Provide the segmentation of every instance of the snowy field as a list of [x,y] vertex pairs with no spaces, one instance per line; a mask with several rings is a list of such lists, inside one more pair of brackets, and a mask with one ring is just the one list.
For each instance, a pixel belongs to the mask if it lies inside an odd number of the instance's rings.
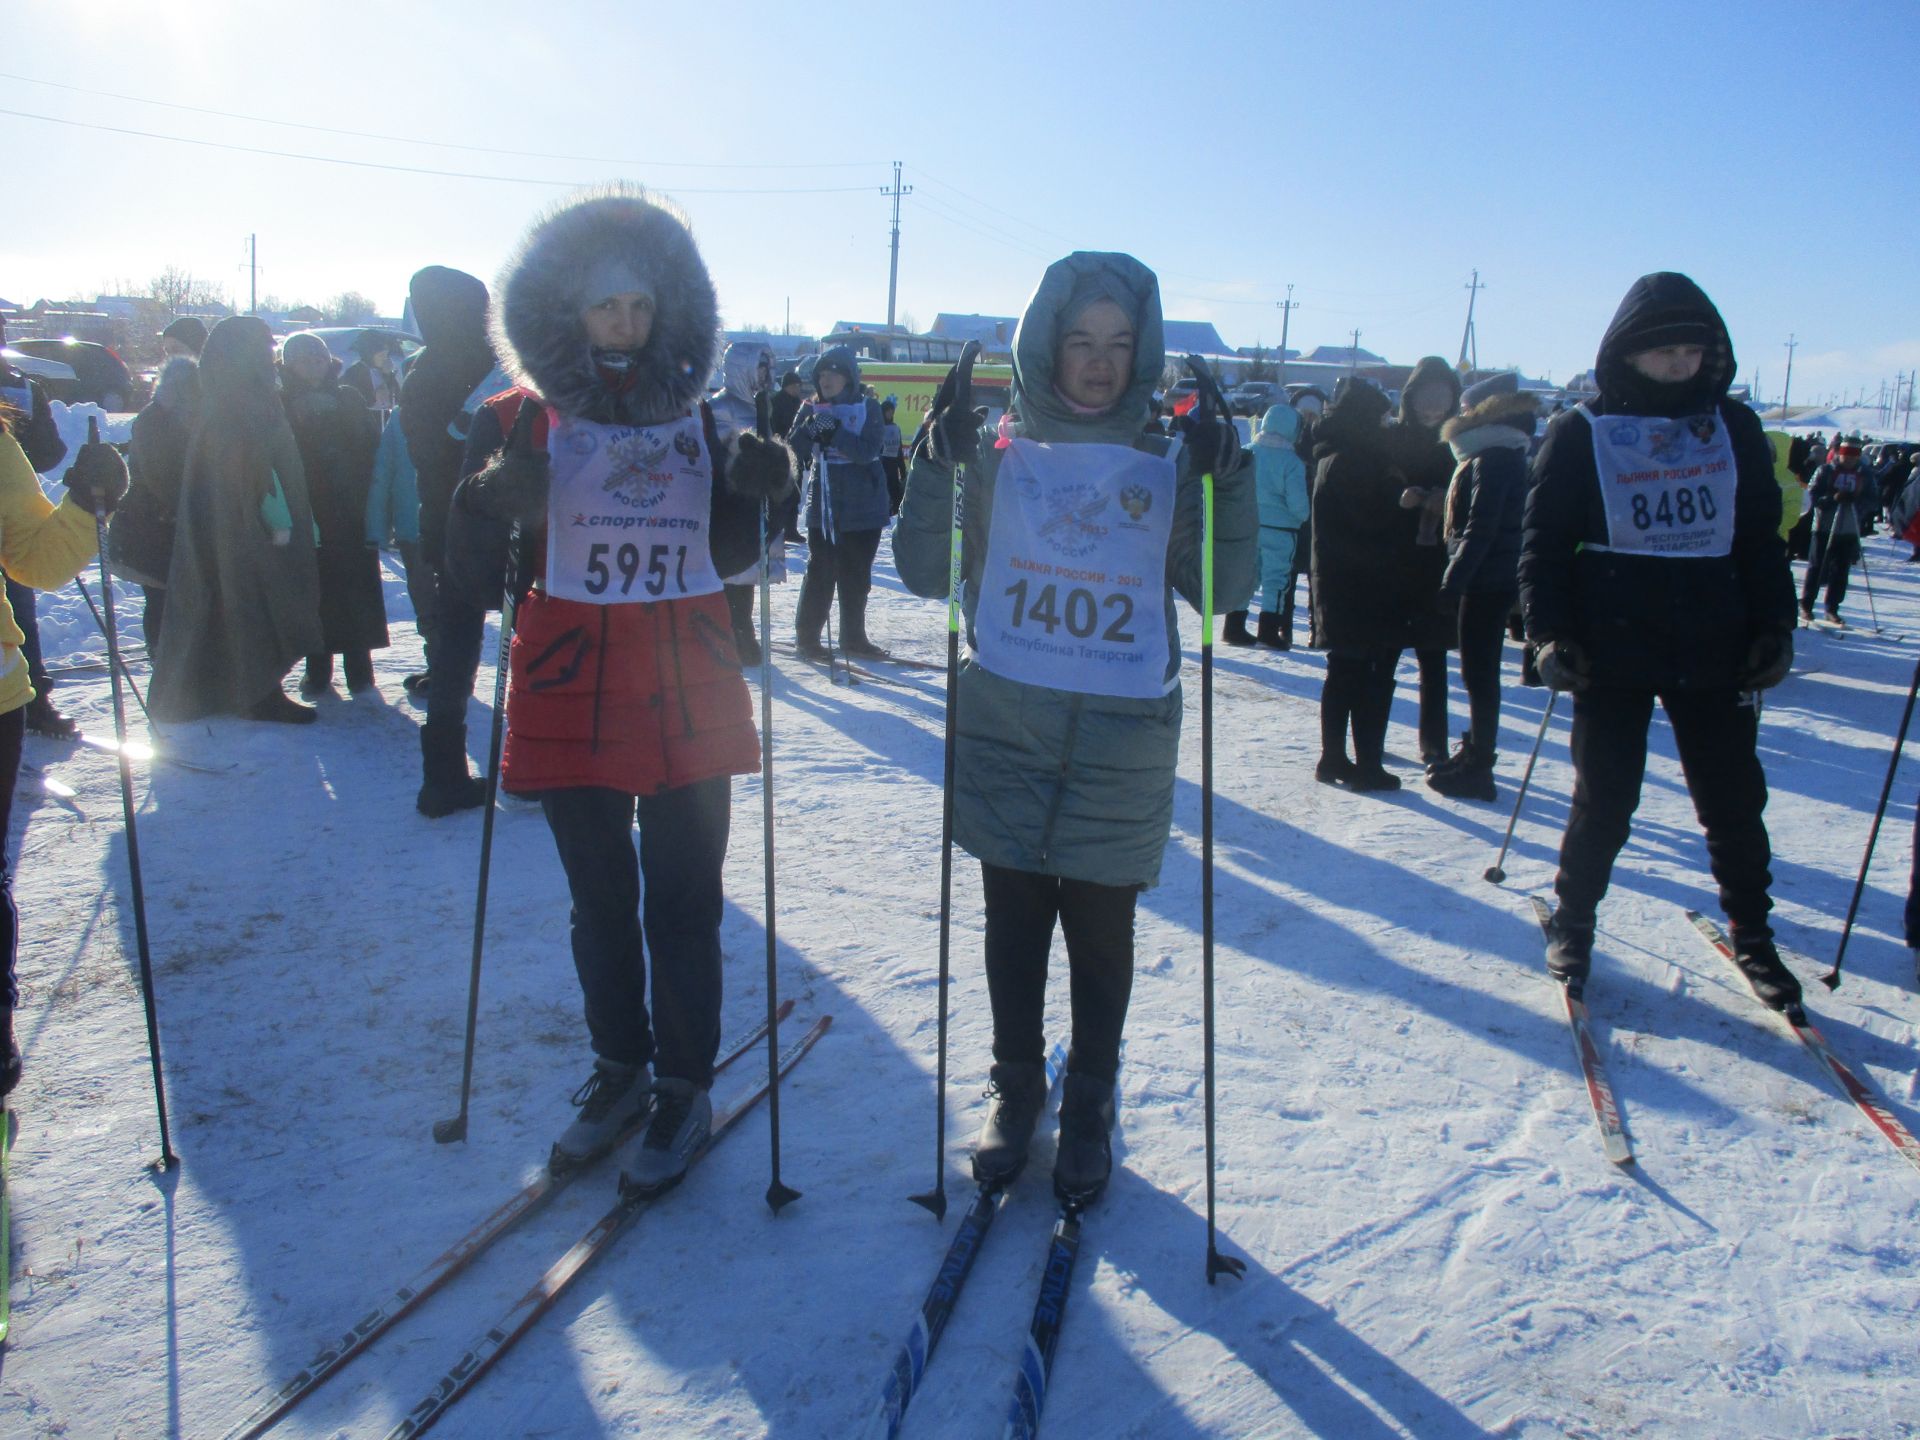
[[[1188,615],[1189,685],[1175,826],[1162,885],[1143,897],[1112,1191],[1087,1222],[1043,1429],[1054,1436],[1889,1437],[1920,1435],[1920,1180],[1681,917],[1714,904],[1702,845],[1662,721],[1635,830],[1603,912],[1590,1004],[1640,1162],[1624,1172],[1604,1160],[1525,896],[1547,891],[1570,783],[1565,705],[1554,717],[1500,888],[1485,882],[1546,693],[1509,689],[1496,805],[1444,801],[1417,783],[1410,658],[1388,743],[1404,792],[1358,797],[1313,783],[1322,656],[1220,650],[1216,712],[1221,1236],[1247,1276],[1207,1285],[1201,1089],[1198,622]],[[428,1129],[457,1104],[479,815],[429,822],[414,814],[418,720],[398,682],[421,658],[411,625],[396,617],[376,697],[329,697],[311,729],[223,721],[170,729],[162,751],[225,771],[141,765],[135,786],[178,1170],[159,1176],[116,770],[108,756],[32,738],[15,817],[26,1077],[17,1095],[14,1336],[0,1359],[0,1435],[212,1437],[507,1196],[540,1165],[588,1065],[559,867],[537,810],[499,813],[470,1139],[439,1147]],[[945,1226],[905,1199],[931,1182],[943,680],[931,671],[849,689],[781,656],[775,703],[780,991],[835,1025],[783,1090],[783,1178],[805,1198],[771,1218],[764,1106],[628,1233],[441,1423],[446,1436],[843,1436],[863,1423],[956,1224],[989,1052],[977,870],[958,864]],[[1913,964],[1899,939],[1916,774],[1903,771],[1838,992],[1812,983],[1830,962],[1920,644],[1920,568],[1884,537],[1867,545],[1882,636],[1856,578],[1849,635],[1800,631],[1797,667],[1764,712],[1781,933],[1827,1037],[1917,1125]],[[381,1436],[612,1199],[613,1166],[590,1173],[297,1409],[276,1435]],[[911,1437],[998,1435],[1051,1224],[1050,1129],[983,1253],[907,1421]],[[737,784],[725,925],[728,1033],[765,1010],[758,777]],[[47,599],[49,642],[76,663],[58,698],[95,735],[113,723],[97,635],[72,591]],[[871,628],[883,644],[931,659],[942,654],[944,607],[906,596],[882,547]],[[469,731],[484,756],[492,636]],[[720,1101],[765,1064],[756,1056],[719,1078]],[[792,584],[776,590],[776,634],[790,635]]]

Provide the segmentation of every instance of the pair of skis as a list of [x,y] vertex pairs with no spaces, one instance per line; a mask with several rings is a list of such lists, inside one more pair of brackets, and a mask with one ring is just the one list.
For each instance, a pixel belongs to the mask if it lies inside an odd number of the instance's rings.
[[[1006,1186],[992,1183],[979,1186],[942,1260],[913,1325],[890,1366],[879,1402],[863,1433],[872,1440],[894,1440],[988,1234],[1006,1199]],[[1015,1377],[1004,1435],[1029,1438],[1037,1432],[1080,1246],[1082,1209],[1076,1204],[1064,1203],[1049,1236],[1044,1271]],[[1057,1044],[1045,1062],[1049,1096],[1065,1063],[1065,1046]]]
[[[328,1379],[439,1290],[497,1240],[589,1169],[591,1165],[556,1176],[546,1169],[333,1340],[326,1343],[306,1365],[224,1432],[224,1440],[249,1440],[266,1432]],[[443,1375],[427,1398],[413,1409],[394,1435],[420,1434],[546,1311],[589,1261],[604,1250],[651,1197],[630,1195],[625,1184],[617,1204]],[[716,1114],[703,1154],[768,1092],[769,1082],[763,1079]],[[764,1037],[769,1025],[763,1019],[722,1046],[715,1073],[723,1072]],[[779,1072],[783,1077],[826,1031],[831,1016],[821,1018],[781,1055]],[[643,1113],[616,1140],[615,1149],[643,1129],[649,1113]],[[781,1005],[776,1018],[784,1020],[794,1007],[791,999]]]
[[[1870,1125],[1909,1163],[1920,1169],[1920,1143],[1864,1076],[1839,1056],[1800,1006],[1782,1013],[1792,1033],[1818,1061],[1845,1098],[1853,1102]],[[1625,1166],[1635,1162],[1631,1145],[1591,1024],[1583,996],[1562,985],[1568,1019],[1587,1096],[1609,1161]],[[1730,939],[1719,925],[1697,911],[1686,910],[1686,918],[1709,947],[1732,965],[1735,954]],[[1544,931],[1552,914],[1544,899],[1529,897]]]

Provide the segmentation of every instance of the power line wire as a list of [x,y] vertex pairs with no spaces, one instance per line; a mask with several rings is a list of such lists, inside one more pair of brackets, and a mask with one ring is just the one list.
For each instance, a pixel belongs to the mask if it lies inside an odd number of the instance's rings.
[[[263,156],[407,174],[536,185],[572,189],[591,182],[540,177],[494,175],[326,156],[193,138],[0,108],[0,114],[72,127]],[[674,187],[670,194],[747,195],[865,193],[868,186],[815,187]]]
[[0,71],[0,78],[72,92],[232,120],[306,130],[326,134],[511,157],[652,168],[779,170],[866,168],[884,163],[876,161],[804,162],[706,162],[653,160],[560,154],[482,146],[326,126],[239,113],[85,87]]

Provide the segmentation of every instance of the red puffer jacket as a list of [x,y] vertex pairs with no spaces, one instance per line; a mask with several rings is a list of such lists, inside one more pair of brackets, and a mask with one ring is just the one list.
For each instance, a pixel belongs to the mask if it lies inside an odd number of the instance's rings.
[[[515,794],[554,788],[605,787],[636,795],[650,794],[723,775],[750,773],[759,766],[759,744],[723,593],[678,600],[600,606],[552,597],[537,588],[520,599],[512,643],[502,785]],[[491,401],[503,434],[510,434],[524,393],[516,390]],[[546,416],[535,418],[533,440],[545,444]],[[535,544],[538,570],[544,568],[545,544]]]

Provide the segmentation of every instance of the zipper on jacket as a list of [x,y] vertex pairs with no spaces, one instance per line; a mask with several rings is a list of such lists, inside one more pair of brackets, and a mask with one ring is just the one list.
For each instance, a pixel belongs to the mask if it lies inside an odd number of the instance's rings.
[[600,724],[603,696],[609,607],[601,605],[601,632],[596,663],[596,671],[592,717],[590,753],[597,754],[600,734]]
[[677,602],[669,602],[667,618],[670,634],[674,676],[674,688],[681,712],[686,736],[690,739],[694,737],[695,727],[687,701],[680,654],[680,641],[677,622]]
[[1059,813],[1063,803],[1067,779],[1071,766],[1084,697],[1076,693],[1071,699],[1067,730],[1055,785],[1042,833],[1039,859],[1044,866],[1049,858],[1052,838]]

